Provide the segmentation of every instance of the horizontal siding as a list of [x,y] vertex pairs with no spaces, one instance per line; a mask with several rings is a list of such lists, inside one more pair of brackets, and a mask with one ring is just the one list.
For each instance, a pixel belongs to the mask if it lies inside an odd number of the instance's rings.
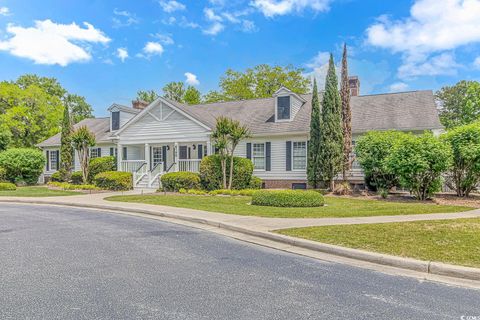
[[125,112],[120,112],[120,128],[122,127],[136,115],[131,113]]
[[[101,148],[101,155],[102,157],[111,155],[110,154],[110,147],[115,147],[115,145],[114,144],[110,144],[106,145],[99,145],[92,148]],[[74,164],[74,171],[81,171],[80,162],[77,151],[75,151]]]

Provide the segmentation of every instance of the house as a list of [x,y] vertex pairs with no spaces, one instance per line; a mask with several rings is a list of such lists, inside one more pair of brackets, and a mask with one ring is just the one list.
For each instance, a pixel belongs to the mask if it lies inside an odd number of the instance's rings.
[[[188,171],[197,172],[202,158],[214,152],[214,147],[210,138],[217,117],[224,116],[238,120],[249,127],[252,137],[241,142],[236,149],[235,155],[251,159],[254,165],[254,174],[262,179],[266,188],[302,188],[306,186],[307,143],[309,136],[309,130],[312,94],[299,95],[285,88],[281,88],[270,98],[192,105],[186,105],[160,97],[148,105],[141,101],[134,101],[132,107],[113,104],[108,110],[111,116],[103,118],[86,119],[77,124],[76,127],[85,125],[95,134],[97,145],[91,149],[91,158],[109,155],[116,156],[119,170],[133,172],[135,187],[158,187],[158,179],[163,173],[175,171]],[[350,82],[352,96],[351,101],[353,142],[362,134],[371,130],[388,130],[392,129],[418,133],[428,130],[439,133],[442,129],[432,91],[415,91],[389,94],[359,95],[360,87],[358,77],[351,77]],[[44,150],[47,160],[44,177],[48,177],[59,168],[60,133],[42,142],[38,146]],[[363,184],[363,173],[355,162],[349,175],[351,183]],[[75,170],[80,170],[78,156],[75,156]]]

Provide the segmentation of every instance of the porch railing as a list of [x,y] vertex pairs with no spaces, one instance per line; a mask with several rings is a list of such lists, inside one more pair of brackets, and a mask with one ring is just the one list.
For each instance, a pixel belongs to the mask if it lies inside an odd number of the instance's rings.
[[199,168],[201,160],[199,159],[179,159],[178,162],[178,171],[184,171],[195,172],[199,172]]
[[164,166],[163,162],[159,162],[150,170],[148,174],[149,176],[149,181],[148,185],[150,188],[159,177],[163,172]]
[[133,173],[133,177],[135,185],[136,185],[142,180],[145,175],[147,175],[148,170],[146,161],[134,172]]
[[127,172],[131,172],[133,173],[137,171],[142,165],[146,163],[146,161],[144,160],[122,160],[120,164],[120,167],[121,171]]

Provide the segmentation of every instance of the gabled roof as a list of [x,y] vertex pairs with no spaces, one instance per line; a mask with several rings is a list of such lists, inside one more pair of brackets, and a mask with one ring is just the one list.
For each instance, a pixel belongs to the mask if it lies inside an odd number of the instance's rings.
[[[95,136],[97,143],[102,143],[111,142],[112,140],[110,136],[110,120],[109,116],[104,118],[91,118],[85,119],[74,125],[74,130],[82,126],[86,126]],[[36,145],[39,147],[59,146],[61,141],[61,134],[59,133]]]
[[119,110],[120,111],[126,112],[128,113],[137,114],[141,112],[141,110],[126,106],[115,103],[114,103],[106,110],[109,111],[110,111],[115,108]]

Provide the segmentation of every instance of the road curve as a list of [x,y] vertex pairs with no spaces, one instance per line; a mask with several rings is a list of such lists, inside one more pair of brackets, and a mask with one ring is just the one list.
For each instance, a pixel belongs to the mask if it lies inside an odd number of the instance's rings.
[[10,204],[1,203],[0,211],[0,319],[263,319],[459,319],[463,317],[480,317],[480,291],[460,288],[403,277],[390,275],[334,263],[320,261],[249,244],[204,231],[151,219],[73,208]]

